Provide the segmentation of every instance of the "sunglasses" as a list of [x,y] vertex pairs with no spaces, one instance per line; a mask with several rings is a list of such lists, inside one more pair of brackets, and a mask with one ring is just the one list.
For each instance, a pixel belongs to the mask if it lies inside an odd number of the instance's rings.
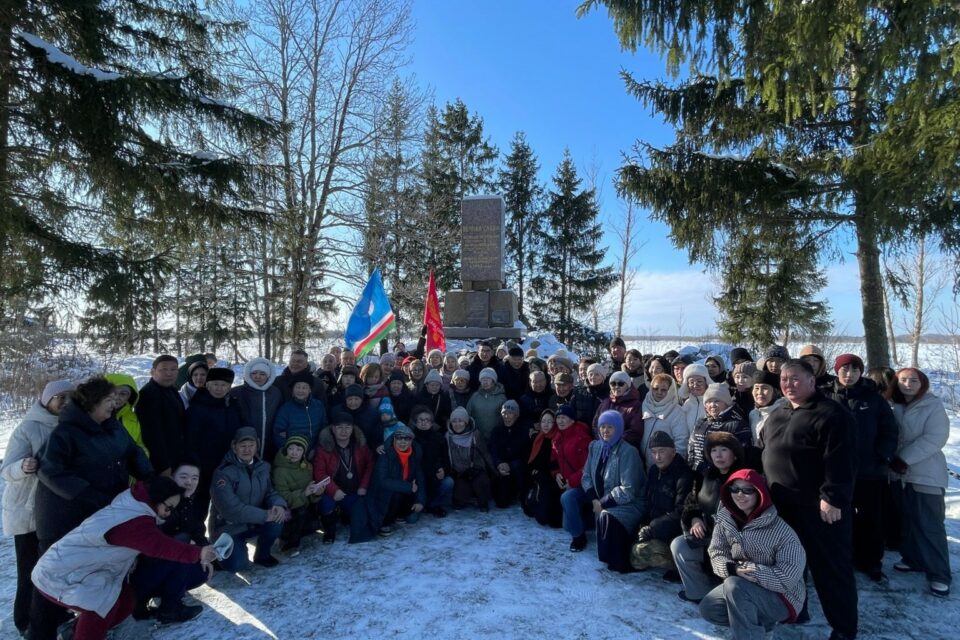
[[412,439],[411,437],[407,436],[395,436],[395,440],[398,441],[411,441]]
[[616,388],[618,387],[622,387],[626,386],[626,383],[617,381],[614,381],[609,383],[611,388],[612,387]]
[[731,495],[736,494],[742,494],[748,496],[754,495],[757,493],[757,489],[753,487],[747,486],[731,486],[730,491]]

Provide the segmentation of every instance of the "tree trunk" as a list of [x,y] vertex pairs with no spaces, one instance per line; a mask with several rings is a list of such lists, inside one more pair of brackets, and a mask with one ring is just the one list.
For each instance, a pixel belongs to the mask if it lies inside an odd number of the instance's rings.
[[859,210],[867,207],[858,199],[855,227],[857,242],[857,261],[859,266],[862,315],[868,367],[889,366],[888,339],[884,319],[884,295],[875,222],[870,212]]
[[883,292],[883,298],[885,321],[889,342],[892,361],[895,367],[899,367],[899,359],[897,351],[896,335],[894,329],[891,309],[886,285],[884,283]]
[[924,294],[927,282],[925,254],[926,243],[925,238],[921,236],[918,246],[918,253],[916,259],[916,273],[914,309],[914,324],[911,343],[911,367],[917,368],[919,347],[924,325]]

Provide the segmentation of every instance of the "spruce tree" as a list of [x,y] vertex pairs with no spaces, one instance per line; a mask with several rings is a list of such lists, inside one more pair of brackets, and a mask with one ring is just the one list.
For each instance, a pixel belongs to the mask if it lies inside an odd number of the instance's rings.
[[506,246],[507,278],[517,289],[518,301],[518,311],[521,321],[528,321],[524,306],[526,290],[533,275],[541,236],[543,187],[538,182],[539,163],[523,132],[516,133],[512,141],[510,150],[499,173],[499,188],[506,203]]
[[668,72],[678,74],[681,63],[688,65],[688,80],[672,86],[625,77],[628,90],[677,129],[677,142],[662,150],[640,145],[639,154],[621,169],[620,187],[653,210],[653,217],[670,225],[675,243],[687,250],[691,259],[716,266],[726,239],[753,227],[791,228],[821,236],[821,243],[836,249],[852,237],[859,271],[867,361],[871,367],[889,364],[879,247],[895,237],[931,233],[956,256],[960,247],[960,209],[957,205],[960,99],[956,92],[956,62],[960,47],[960,28],[954,4],[941,2],[821,3],[795,2],[768,3],[683,0],[667,3],[656,0],[590,0],[579,8],[582,13],[599,4],[608,8],[620,43],[631,50],[642,44],[665,54]]
[[[12,301],[36,301],[56,291],[75,290],[90,282],[114,282],[115,290],[128,292],[144,283],[137,267],[178,240],[192,237],[201,223],[260,214],[247,206],[258,169],[243,154],[277,129],[273,124],[229,106],[220,100],[230,97],[231,89],[214,73],[221,65],[216,42],[234,26],[214,22],[200,12],[200,2],[148,0],[126,3],[48,1],[8,3],[0,13],[0,105],[0,193],[0,263],[18,266],[0,275],[0,316]],[[104,245],[103,232],[123,227],[157,227],[165,229],[165,244],[134,256]],[[236,152],[211,153],[214,146]]]
[[608,290],[616,282],[611,266],[601,266],[606,248],[598,246],[603,232],[597,220],[599,213],[593,190],[580,188],[581,182],[568,149],[552,178],[554,190],[550,191],[539,257],[539,272],[534,278],[532,284],[536,299],[533,312],[538,328],[553,331],[561,342],[584,334],[581,317],[595,299]]
[[464,103],[458,99],[453,103],[448,103],[441,114],[434,106],[429,109],[421,159],[424,187],[424,201],[426,221],[422,233],[427,246],[425,267],[434,269],[439,293],[457,287],[460,281],[461,205],[464,196],[486,194],[493,190],[494,163],[497,157],[497,149],[484,136],[482,118],[471,114]]

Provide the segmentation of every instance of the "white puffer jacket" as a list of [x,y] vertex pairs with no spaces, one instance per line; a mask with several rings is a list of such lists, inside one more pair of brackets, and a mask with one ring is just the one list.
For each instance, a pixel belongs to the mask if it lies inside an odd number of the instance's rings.
[[916,485],[944,489],[948,486],[948,474],[943,448],[948,440],[950,428],[948,416],[940,398],[928,391],[918,400],[906,405],[897,403],[893,404],[893,412],[900,426],[898,445],[896,455],[909,465],[906,474],[902,475],[891,472],[890,476],[891,480],[900,480]]
[[14,430],[9,440],[0,471],[0,475],[5,481],[2,503],[2,522],[5,535],[10,536],[26,534],[36,530],[34,507],[38,478],[36,473],[27,474],[21,470],[22,461],[29,457],[37,457],[42,448],[46,443],[58,422],[58,416],[50,412],[37,401],[30,409],[23,420]]

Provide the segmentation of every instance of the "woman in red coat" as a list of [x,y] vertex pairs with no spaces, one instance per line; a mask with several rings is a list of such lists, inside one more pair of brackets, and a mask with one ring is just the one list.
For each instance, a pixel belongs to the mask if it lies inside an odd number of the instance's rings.
[[586,545],[585,526],[583,510],[590,503],[581,487],[581,480],[591,440],[589,429],[585,423],[575,421],[575,409],[570,405],[562,405],[557,408],[556,422],[559,433],[552,439],[551,472],[562,492],[561,503],[563,511],[563,528],[573,537],[569,549],[575,552],[583,550]]

